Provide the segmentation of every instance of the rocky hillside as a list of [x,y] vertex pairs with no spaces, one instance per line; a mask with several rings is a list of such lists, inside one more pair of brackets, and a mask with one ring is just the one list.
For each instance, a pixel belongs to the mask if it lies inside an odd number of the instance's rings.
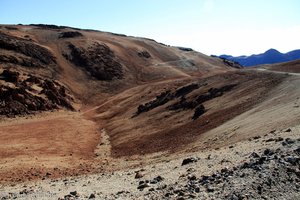
[[270,198],[277,199],[291,197],[297,199],[299,176],[299,161],[300,77],[297,70],[298,62],[264,66],[266,68],[243,68],[234,62],[204,55],[189,48],[173,47],[148,39],[92,30],[85,30],[62,26],[35,24],[37,25],[0,25],[0,199],[27,199],[41,197],[45,199],[53,198],[74,199],[92,198],[101,199],[254,199]]
[[72,107],[73,98],[68,90],[59,82],[48,79],[46,79],[29,74],[12,71],[8,69],[4,69],[0,75],[0,115],[3,115],[7,117],[13,117],[22,115],[26,115],[35,113],[39,111],[47,111],[61,108],[65,108],[70,110],[74,110],[73,105]]
[[175,157],[165,158],[158,163],[132,169],[119,170],[112,173],[106,173],[76,177],[71,177],[60,179],[45,180],[33,183],[19,184],[0,188],[0,196],[3,199],[27,199],[39,197],[41,199],[63,199],[67,200],[74,199],[204,199],[299,199],[300,183],[300,173],[299,169],[300,161],[300,149],[299,126],[291,129],[279,130],[274,130],[262,136],[253,137],[248,140],[227,147],[184,155],[180,154]]
[[0,63],[1,69],[10,69],[40,75],[48,79],[60,81],[70,90],[74,93],[75,97],[81,101],[93,101],[95,94],[102,93],[102,96],[109,93],[114,93],[139,84],[151,81],[156,81],[173,78],[187,77],[191,75],[201,75],[223,71],[230,70],[230,66],[226,65],[220,60],[215,58],[211,58],[197,52],[191,51],[185,51],[180,48],[168,46],[149,39],[130,37],[123,35],[90,30],[82,30],[74,28],[51,25],[44,25],[39,24],[28,26],[0,26]]

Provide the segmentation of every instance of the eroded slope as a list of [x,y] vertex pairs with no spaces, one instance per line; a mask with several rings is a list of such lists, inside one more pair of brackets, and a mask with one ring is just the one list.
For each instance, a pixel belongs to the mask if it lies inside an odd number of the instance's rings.
[[[1,111],[6,115],[17,118],[1,121],[0,181],[20,181],[41,178],[51,178],[89,173],[108,171],[159,162],[166,156],[174,156],[179,152],[184,153],[192,151],[208,150],[232,144],[263,133],[277,127],[294,126],[300,118],[296,108],[299,81],[298,76],[294,76],[264,71],[237,69],[225,63],[220,59],[211,57],[183,48],[170,47],[145,38],[128,37],[123,35],[48,25],[21,26],[1,26],[0,34],[4,45],[0,46],[1,88]],[[36,111],[54,111],[40,114]],[[20,117],[26,114],[29,119]]]

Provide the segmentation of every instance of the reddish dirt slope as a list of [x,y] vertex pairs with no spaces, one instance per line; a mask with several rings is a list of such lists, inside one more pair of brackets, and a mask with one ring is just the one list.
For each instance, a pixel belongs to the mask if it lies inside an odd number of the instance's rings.
[[[199,78],[189,79],[173,82],[163,82],[141,86],[126,91],[115,96],[113,100],[99,107],[96,111],[98,113],[96,120],[107,122],[106,129],[111,139],[113,156],[128,156],[137,154],[140,155],[162,151],[168,151],[172,152],[187,148],[188,144],[198,140],[201,134],[212,129],[241,114],[251,109],[267,98],[270,90],[284,80],[284,75],[258,73],[256,72],[228,72],[230,73],[220,74],[206,78]],[[139,105],[149,102],[157,96],[168,90],[173,91],[191,83],[197,83],[201,86],[185,96],[185,102],[190,102],[202,96],[205,96],[211,88],[220,88],[232,85],[235,86],[228,91],[223,92],[223,94],[204,101],[202,104],[205,109],[205,113],[195,120],[192,119],[198,104],[173,110],[169,107],[181,101],[182,97],[175,98],[162,105],[133,117]]]
[[[75,98],[71,101],[74,111],[69,111],[64,107],[58,107],[50,112],[34,112],[27,116],[8,119],[2,116],[0,124],[0,182],[19,181],[106,171],[139,165],[160,160],[164,156],[180,152],[197,151],[206,148],[216,148],[225,144],[231,144],[263,133],[256,130],[269,130],[262,127],[276,115],[272,128],[280,127],[284,129],[284,124],[292,125],[300,119],[299,113],[296,109],[297,97],[300,93],[299,89],[292,88],[299,83],[299,76],[256,70],[235,69],[225,64],[220,59],[209,57],[197,52],[184,51],[158,43],[152,40],[96,31],[74,29],[66,27],[46,26],[20,26],[0,26],[0,40],[4,45],[0,47],[0,64],[1,70],[10,68],[22,74],[32,74],[44,80],[49,79],[64,87]],[[10,87],[18,88],[20,84],[5,83]],[[42,62],[44,56],[51,58],[51,62]],[[47,98],[41,94],[40,98]],[[240,124],[236,129],[235,124]],[[0,106],[6,106],[1,102]],[[280,123],[284,117],[284,123]],[[281,97],[284,92],[285,98]]]

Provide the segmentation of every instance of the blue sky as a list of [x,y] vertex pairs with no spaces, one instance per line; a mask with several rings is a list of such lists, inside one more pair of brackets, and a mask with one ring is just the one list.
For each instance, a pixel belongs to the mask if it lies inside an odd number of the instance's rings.
[[270,48],[275,48],[282,52],[286,52],[295,49],[300,49],[300,41],[299,37],[300,33],[300,0],[50,0],[0,0],[0,24],[19,24],[42,23],[72,26],[82,28],[87,28],[119,33],[135,36],[147,37],[171,45],[191,47],[194,49],[206,54],[218,54],[246,55],[263,52]]

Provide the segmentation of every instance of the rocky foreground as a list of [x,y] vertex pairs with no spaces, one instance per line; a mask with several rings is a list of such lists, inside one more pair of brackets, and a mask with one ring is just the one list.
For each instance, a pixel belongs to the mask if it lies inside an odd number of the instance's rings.
[[[191,154],[181,154],[175,157],[165,157],[165,161],[154,164],[133,169],[128,169],[114,172],[77,177],[70,177],[57,180],[52,180],[48,179],[32,183],[14,184],[0,187],[0,200],[11,199],[300,199],[300,126],[282,130],[273,130],[261,137],[260,136],[252,138],[246,141],[218,149],[202,151]],[[121,162],[128,162],[125,159]]]

